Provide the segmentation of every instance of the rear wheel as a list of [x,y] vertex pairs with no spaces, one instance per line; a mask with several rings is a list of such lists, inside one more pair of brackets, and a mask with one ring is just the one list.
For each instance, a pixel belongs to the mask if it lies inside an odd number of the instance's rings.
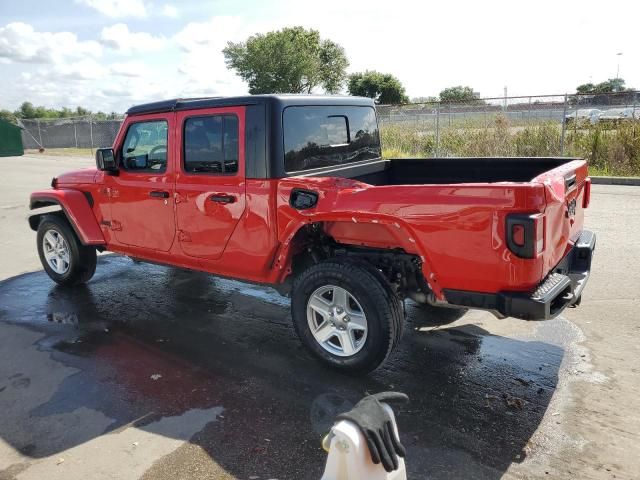
[[329,366],[351,373],[366,373],[381,365],[398,342],[402,333],[404,315],[402,304],[382,275],[369,265],[348,261],[327,260],[308,268],[295,281],[292,294],[292,315],[295,328],[303,344],[318,358]]
[[39,225],[37,235],[37,244],[39,256],[44,269],[51,279],[61,285],[77,285],[89,281],[95,273],[97,258],[95,248],[83,245],[65,218],[59,215],[47,215],[42,218]]

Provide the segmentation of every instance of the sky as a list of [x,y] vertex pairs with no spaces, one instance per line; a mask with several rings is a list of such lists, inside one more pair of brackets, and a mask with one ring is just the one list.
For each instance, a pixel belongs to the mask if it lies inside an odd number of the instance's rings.
[[222,50],[229,41],[239,42],[254,34],[297,25],[318,30],[322,36],[343,45],[350,63],[349,72],[372,70],[392,73],[400,79],[410,97],[436,96],[444,87],[468,84],[483,97],[503,96],[505,85],[509,95],[533,95],[573,93],[577,84],[602,81],[616,76],[617,65],[628,86],[640,87],[640,39],[637,28],[640,6],[638,0],[619,0],[608,9],[605,3],[588,0],[485,1],[325,0],[310,2],[295,0],[213,0],[209,1],[165,0],[0,0],[0,108],[15,110],[23,101],[54,108],[82,106],[94,111],[123,112],[131,105],[168,98],[246,94],[248,86],[225,66]]

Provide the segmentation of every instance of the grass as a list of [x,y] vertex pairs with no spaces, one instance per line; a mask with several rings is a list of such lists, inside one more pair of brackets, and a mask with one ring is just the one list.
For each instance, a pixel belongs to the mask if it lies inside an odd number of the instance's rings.
[[[497,116],[485,127],[479,127],[476,123],[441,128],[438,137],[434,131],[425,130],[418,124],[381,124],[381,133],[384,157],[388,158],[448,156],[561,156],[561,144],[562,128],[556,122],[543,122],[535,124],[513,126],[504,116]],[[565,132],[564,155],[585,158],[589,164],[591,175],[640,176],[640,122],[629,122],[613,128],[597,125],[579,129],[569,129]]]

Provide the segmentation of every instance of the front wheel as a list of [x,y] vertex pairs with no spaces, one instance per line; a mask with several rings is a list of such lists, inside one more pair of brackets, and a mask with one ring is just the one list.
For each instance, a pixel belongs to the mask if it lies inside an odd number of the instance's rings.
[[58,215],[46,215],[40,222],[37,233],[37,244],[40,260],[46,272],[52,280],[61,285],[77,285],[89,281],[95,273],[97,260],[95,248],[83,245],[65,218]]
[[296,331],[304,345],[318,358],[327,365],[349,373],[367,373],[381,365],[399,341],[402,333],[404,316],[402,303],[381,274],[370,265],[347,261],[328,260],[308,268],[295,281],[292,294],[292,316]]

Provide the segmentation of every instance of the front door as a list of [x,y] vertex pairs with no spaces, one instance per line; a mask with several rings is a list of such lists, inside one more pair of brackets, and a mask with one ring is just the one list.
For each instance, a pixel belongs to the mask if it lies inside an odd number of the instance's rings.
[[176,119],[181,138],[180,160],[176,164],[176,210],[178,237],[181,248],[186,255],[206,259],[220,258],[245,209],[245,173],[244,150],[244,107],[226,107],[187,112],[177,112]]
[[169,251],[175,236],[175,217],[173,205],[174,187],[173,165],[170,161],[172,145],[171,136],[174,113],[162,114],[148,115],[142,118],[133,118],[126,128],[126,132],[117,149],[119,161],[119,174],[106,177],[111,206],[111,227],[118,242],[127,245],[145,248],[158,251]]

